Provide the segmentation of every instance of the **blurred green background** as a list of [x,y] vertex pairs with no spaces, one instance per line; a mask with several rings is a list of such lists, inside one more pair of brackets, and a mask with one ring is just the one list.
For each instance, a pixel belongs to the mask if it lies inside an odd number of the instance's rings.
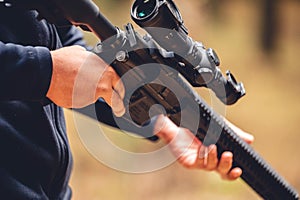
[[[247,94],[236,105],[226,107],[226,117],[244,130],[251,133],[255,136],[254,149],[300,192],[300,157],[299,153],[300,139],[300,78],[300,64],[299,60],[300,46],[300,0],[255,0],[251,1],[243,0],[175,0],[182,13],[186,25],[193,39],[203,42],[205,46],[215,48],[221,60],[221,69],[224,73],[229,68],[238,79],[244,83]],[[95,159],[85,148],[80,140],[74,124],[73,116],[70,111],[66,111],[70,142],[74,157],[74,167],[71,179],[74,200],[93,199],[147,200],[218,199],[260,199],[256,193],[241,180],[230,182],[224,181],[214,172],[205,172],[197,170],[188,170],[175,163],[161,170],[144,174],[128,174],[111,169]],[[127,23],[132,21],[129,14],[132,1],[120,0],[100,1],[96,2],[106,17],[117,26],[121,28]],[[143,141],[139,144],[133,143],[120,135],[116,137],[124,145],[133,145],[137,148],[146,148],[157,145],[147,141]],[[99,41],[91,33],[84,33],[89,44],[94,45]],[[206,91],[202,88],[195,89],[206,98]],[[113,134],[118,135],[115,130],[106,129]]]

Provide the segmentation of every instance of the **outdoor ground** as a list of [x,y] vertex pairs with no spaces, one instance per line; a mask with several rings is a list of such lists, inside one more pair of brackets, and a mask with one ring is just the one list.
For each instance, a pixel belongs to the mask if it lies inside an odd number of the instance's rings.
[[[213,16],[207,0],[175,0],[182,13],[183,17],[192,37],[198,41],[202,41],[205,46],[214,48],[221,59],[222,71],[230,69],[240,81],[244,83],[247,93],[236,105],[226,107],[226,117],[231,121],[246,131],[252,133],[255,137],[254,149],[300,192],[300,158],[299,153],[300,129],[300,64],[299,60],[300,42],[300,1],[281,1],[278,12],[279,23],[277,47],[274,53],[268,56],[260,49],[259,36],[261,28],[260,19],[260,1],[232,0],[223,1],[218,20]],[[111,200],[177,200],[220,199],[224,200],[245,199],[260,199],[256,193],[241,180],[233,182],[222,181],[216,173],[211,173],[194,170],[188,170],[176,163],[170,165],[160,170],[148,173],[140,174],[125,173],[112,169],[99,161],[87,151],[80,139],[72,113],[66,110],[70,142],[74,157],[74,168],[71,180],[74,200],[96,200],[100,199]],[[121,28],[128,22],[132,22],[129,15],[131,1],[99,1],[100,9],[113,23]],[[105,128],[108,137],[119,144],[127,147],[141,150],[155,148],[156,144],[146,141],[137,144],[113,130]],[[86,132],[93,131],[87,127],[95,123],[83,117],[81,122],[86,124]],[[97,40],[90,34],[85,35],[91,45],[96,44]],[[201,88],[196,90],[207,99],[206,89]]]

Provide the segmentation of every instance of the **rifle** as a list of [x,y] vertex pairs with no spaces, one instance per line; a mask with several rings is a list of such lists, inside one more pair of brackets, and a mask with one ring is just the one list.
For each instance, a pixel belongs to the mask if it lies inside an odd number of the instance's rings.
[[223,151],[231,151],[234,155],[233,167],[238,166],[243,170],[242,179],[264,199],[299,199],[299,195],[293,187],[282,177],[250,146],[241,139],[224,121],[222,117],[218,114],[194,91],[192,87],[206,87],[211,89],[221,101],[227,105],[233,104],[246,93],[242,83],[238,83],[231,73],[227,72],[227,79],[223,76],[218,66],[220,62],[215,52],[211,49],[207,49],[200,43],[189,37],[187,29],[184,25],[180,12],[172,0],[136,0],[133,4],[131,11],[131,18],[148,33],[143,37],[133,29],[132,24],[127,24],[124,31],[114,26],[99,12],[99,8],[90,0],[54,0],[50,7],[53,11],[47,6],[41,6],[38,10],[50,21],[57,23],[66,22],[62,20],[57,21],[57,16],[61,15],[65,19],[75,25],[81,26],[85,30],[92,31],[102,42],[98,44],[94,51],[115,69],[120,76],[127,76],[123,80],[126,88],[125,105],[129,105],[125,114],[122,118],[137,126],[144,127],[152,117],[161,112],[155,108],[151,117],[148,112],[157,104],[161,105],[170,119],[176,124],[194,131],[197,138],[202,141],[204,145],[216,144],[219,158]]

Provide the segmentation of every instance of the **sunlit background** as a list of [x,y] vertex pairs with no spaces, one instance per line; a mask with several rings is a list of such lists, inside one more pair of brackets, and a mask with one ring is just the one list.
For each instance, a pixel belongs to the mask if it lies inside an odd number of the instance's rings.
[[[189,30],[190,35],[195,40],[203,42],[205,46],[215,48],[221,60],[221,68],[224,73],[229,68],[238,79],[244,83],[247,93],[236,105],[226,107],[226,117],[244,130],[253,134],[255,138],[254,149],[278,171],[293,186],[300,192],[300,158],[299,154],[300,130],[300,67],[300,0],[294,0],[190,0],[175,0],[182,13],[185,23]],[[74,124],[73,115],[70,111],[66,111],[70,142],[74,158],[74,167],[71,179],[74,200],[96,200],[100,199],[113,200],[117,199],[124,200],[164,200],[229,199],[260,199],[258,195],[241,180],[230,182],[224,181],[214,172],[205,172],[197,170],[188,170],[176,163],[154,172],[143,174],[131,174],[117,171],[101,163],[90,154],[81,142]],[[130,17],[130,7],[133,1],[125,0],[100,1],[96,2],[105,16],[114,24],[121,28],[129,22],[133,23]],[[115,130],[107,128],[107,134],[124,145],[135,149],[152,148],[157,144],[146,141],[135,143]],[[94,45],[99,41],[92,34],[84,33],[89,45]],[[196,90],[205,97],[207,92],[203,87]],[[82,117],[84,123],[96,123]]]

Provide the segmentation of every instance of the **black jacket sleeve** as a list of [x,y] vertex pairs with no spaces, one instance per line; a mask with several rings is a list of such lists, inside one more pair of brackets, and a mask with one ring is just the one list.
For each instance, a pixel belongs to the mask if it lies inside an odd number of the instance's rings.
[[39,47],[23,46],[9,43],[5,44],[0,41],[0,100],[24,100],[41,101],[46,95],[50,83],[52,71],[52,62],[50,53],[48,49],[44,47]]
[[73,26],[65,26],[59,27],[58,25],[57,30],[58,34],[62,43],[62,46],[66,46],[79,45],[84,47],[88,49],[86,42],[84,41],[83,34],[77,27]]

